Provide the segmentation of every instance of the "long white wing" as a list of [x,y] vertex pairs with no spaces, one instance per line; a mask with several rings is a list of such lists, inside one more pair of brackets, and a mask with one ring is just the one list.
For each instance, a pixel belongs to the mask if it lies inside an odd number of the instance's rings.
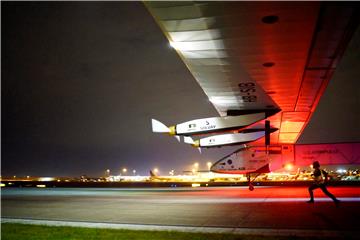
[[272,125],[281,130],[277,133],[272,134],[271,139],[272,143],[294,143],[297,139],[308,122],[350,39],[358,24],[356,13],[356,5],[351,3],[339,4],[312,2],[144,2],[147,7],[196,80],[200,85],[221,116],[235,115],[265,111],[269,117],[280,108],[283,110],[270,118]]
[[[165,33],[168,37],[171,46],[175,48],[188,68],[202,88],[221,116],[228,116],[228,111],[253,110],[275,112],[279,107],[264,91],[260,85],[251,77],[244,67],[238,64],[236,53],[232,51],[224,30],[228,27],[224,22],[219,26],[219,21],[227,14],[222,11],[216,11],[218,3],[195,3],[191,2],[173,3],[157,3],[151,2],[146,3]],[[213,11],[213,14],[207,15],[207,10]],[[246,48],[249,46],[241,46]]]

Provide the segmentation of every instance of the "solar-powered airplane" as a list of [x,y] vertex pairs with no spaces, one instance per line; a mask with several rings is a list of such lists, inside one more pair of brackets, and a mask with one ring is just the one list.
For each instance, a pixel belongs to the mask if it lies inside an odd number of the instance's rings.
[[[264,145],[263,135],[269,137],[273,146],[290,146],[295,144],[311,117],[347,46],[359,24],[359,9],[354,3],[316,2],[190,2],[144,2],[147,8],[168,39],[170,44],[176,51],[218,112],[220,116],[193,120],[169,127],[156,120],[152,120],[153,131],[178,136],[185,136],[185,142],[196,147],[210,147],[249,143],[253,146]],[[253,152],[251,147],[242,147],[237,151],[220,160],[210,168],[214,172],[246,174],[258,174],[270,171],[269,166],[270,161],[268,149],[260,156]],[[193,135],[222,133],[198,140],[192,140]],[[273,129],[279,129],[271,133],[263,127],[266,121],[270,121]],[[265,141],[268,146],[270,141]]]

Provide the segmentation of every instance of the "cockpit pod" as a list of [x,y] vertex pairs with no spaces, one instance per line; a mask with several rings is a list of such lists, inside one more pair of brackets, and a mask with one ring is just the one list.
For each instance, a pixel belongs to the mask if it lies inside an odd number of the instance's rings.
[[269,164],[269,161],[266,153],[258,151],[254,148],[250,146],[243,145],[241,148],[230,154],[224,157],[218,161],[213,164],[210,169],[213,172],[219,173],[234,174],[241,174],[256,173],[260,169]]

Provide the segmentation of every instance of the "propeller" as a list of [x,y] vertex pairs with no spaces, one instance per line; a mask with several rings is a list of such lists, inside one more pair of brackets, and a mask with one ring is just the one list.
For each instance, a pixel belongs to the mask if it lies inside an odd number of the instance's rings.
[[185,136],[184,139],[184,143],[190,144],[197,148],[200,153],[202,153],[202,151],[200,147],[199,148],[199,143],[198,139],[197,141],[194,141],[191,137]]
[[167,134],[172,135],[178,140],[176,141],[180,142],[180,136],[178,135],[176,135],[175,126],[173,126],[167,127],[166,125],[155,119],[151,119],[152,129],[153,132],[160,133],[169,133]]

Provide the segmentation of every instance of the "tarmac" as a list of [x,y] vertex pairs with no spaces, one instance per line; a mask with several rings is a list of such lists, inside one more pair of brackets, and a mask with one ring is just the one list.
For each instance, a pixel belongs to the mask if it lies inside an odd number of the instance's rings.
[[14,222],[63,226],[74,226],[131,229],[156,230],[168,230],[198,232],[221,232],[242,234],[314,236],[333,237],[358,236],[360,223],[360,187],[347,186],[328,187],[329,191],[341,200],[339,208],[319,190],[315,190],[315,204],[306,203],[308,196],[307,187],[278,187],[256,187],[254,191],[249,191],[247,187],[156,188],[115,188],[111,189],[93,188],[2,188],[1,196],[2,222]]

